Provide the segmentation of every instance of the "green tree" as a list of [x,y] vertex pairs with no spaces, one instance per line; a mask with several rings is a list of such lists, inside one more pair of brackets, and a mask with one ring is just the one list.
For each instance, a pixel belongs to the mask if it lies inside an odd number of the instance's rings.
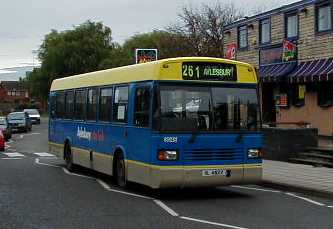
[[51,82],[57,78],[94,71],[101,69],[101,63],[108,58],[110,52],[114,46],[111,36],[111,29],[98,22],[87,21],[87,22],[75,27],[71,30],[60,32],[53,30],[45,36],[45,38],[40,48],[38,56],[41,61],[41,67],[35,70],[28,76],[26,80],[33,94],[34,95],[44,99],[47,98]]
[[137,34],[133,36],[126,40],[122,46],[117,45],[111,50],[109,54],[109,58],[102,62],[101,68],[109,68],[127,65],[134,64],[135,62],[135,49],[140,48],[154,48],[158,49],[158,58],[160,59],[193,55],[189,46],[186,38],[182,34],[178,33],[174,33],[163,30],[156,30],[152,32]]

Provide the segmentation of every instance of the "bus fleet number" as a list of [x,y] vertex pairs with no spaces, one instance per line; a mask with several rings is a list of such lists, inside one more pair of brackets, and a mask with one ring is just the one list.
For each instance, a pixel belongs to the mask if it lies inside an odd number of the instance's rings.
[[164,142],[167,143],[177,143],[177,139],[178,141],[177,137],[164,137]]

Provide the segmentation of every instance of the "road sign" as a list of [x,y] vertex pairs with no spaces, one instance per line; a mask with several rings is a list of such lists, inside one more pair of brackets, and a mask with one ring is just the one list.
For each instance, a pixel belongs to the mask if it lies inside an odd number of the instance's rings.
[[157,53],[158,53],[157,49],[136,49],[136,63],[144,63],[153,61],[157,60]]

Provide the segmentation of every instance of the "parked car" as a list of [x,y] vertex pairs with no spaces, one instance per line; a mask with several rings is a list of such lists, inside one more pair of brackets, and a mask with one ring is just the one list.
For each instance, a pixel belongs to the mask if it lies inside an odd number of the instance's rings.
[[23,112],[27,112],[31,120],[32,124],[39,124],[41,123],[39,111],[36,109],[24,109]]
[[3,134],[2,130],[0,130],[0,151],[5,151],[5,138]]
[[12,130],[12,131],[16,131],[20,132],[21,131],[26,132],[31,131],[32,126],[31,121],[29,117],[28,113],[24,112],[13,112],[9,114],[7,116],[9,124]]
[[12,137],[12,131],[10,126],[6,117],[0,117],[0,131],[1,129],[4,136],[6,142],[7,141]]

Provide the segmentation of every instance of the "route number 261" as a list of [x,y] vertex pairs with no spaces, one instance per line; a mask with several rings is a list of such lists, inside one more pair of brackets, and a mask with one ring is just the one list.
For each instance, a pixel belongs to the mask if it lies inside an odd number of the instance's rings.
[[199,78],[199,72],[200,74],[199,67],[200,66],[195,67],[190,65],[184,65],[182,66],[183,76],[188,77],[192,77],[190,78],[194,77]]

